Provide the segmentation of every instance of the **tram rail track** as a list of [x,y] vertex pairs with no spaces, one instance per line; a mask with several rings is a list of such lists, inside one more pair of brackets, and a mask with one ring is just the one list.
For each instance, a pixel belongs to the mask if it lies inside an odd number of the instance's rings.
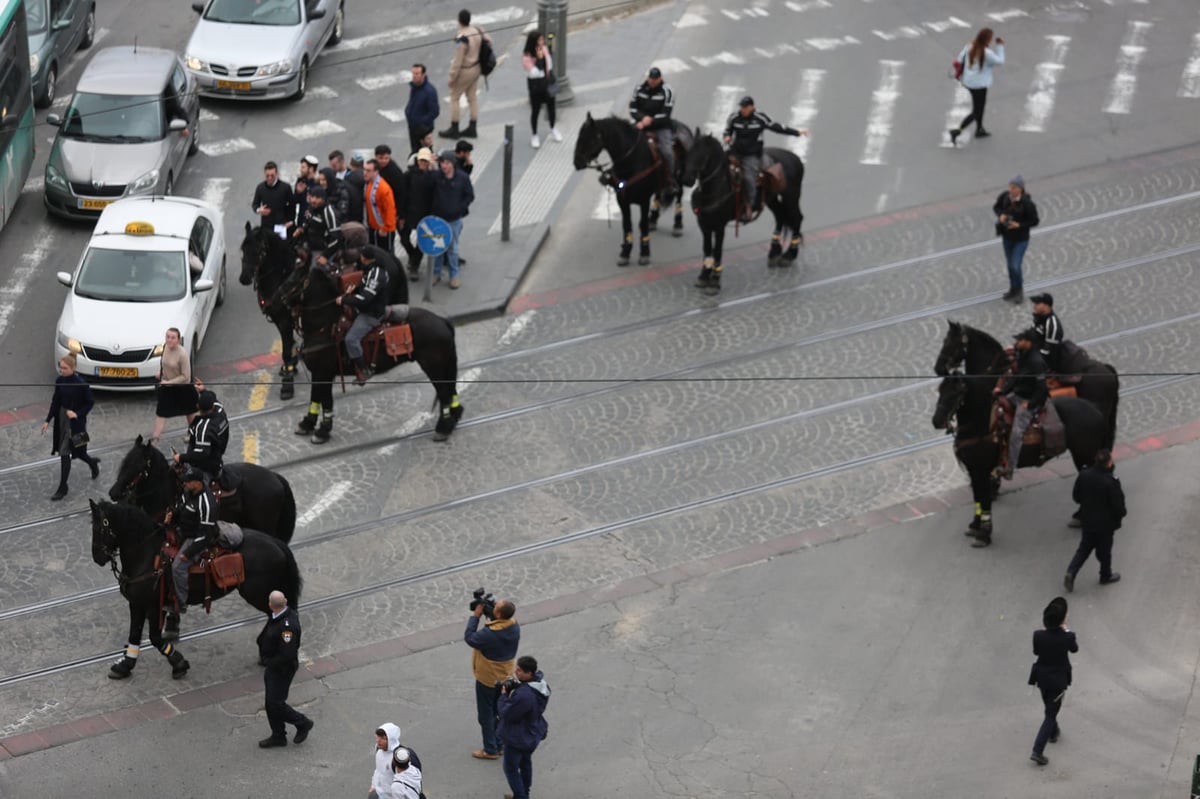
[[[987,292],[877,319],[815,333],[748,352],[741,352],[635,379],[614,379],[596,387],[466,419],[458,427],[465,429],[507,420],[570,403],[602,396],[641,383],[683,378],[691,373],[721,368],[750,359],[765,357],[792,349],[806,347],[991,303],[995,300],[994,292]],[[507,353],[500,353],[465,364],[462,369],[480,368],[511,359],[541,355],[564,346],[563,342],[579,344],[660,326],[705,313],[800,290],[824,282],[837,282],[850,278],[849,273],[769,294],[750,295],[713,308],[693,309],[653,320],[640,320],[603,331],[588,333]],[[1087,269],[1028,282],[1029,291],[1039,291],[1200,252],[1200,242],[1119,260]],[[426,429],[408,434],[326,448],[276,464],[266,464],[267,468],[283,471],[337,458],[371,448],[389,446],[430,435]],[[0,537],[28,529],[67,521],[86,515],[89,511],[81,508],[0,528]],[[251,412],[231,419],[245,419],[292,411],[304,407],[301,403]],[[0,470],[0,475],[45,464],[40,461],[33,465],[26,463]],[[1157,326],[1188,321],[1194,316],[1190,314],[1153,324]],[[1101,337],[1086,343],[1097,343],[1110,337]],[[112,445],[110,449],[123,450],[125,445]]]
[[[476,568],[502,562],[613,533],[641,524],[717,505],[745,497],[794,485],[928,450],[946,443],[946,435],[940,435],[832,463],[703,498],[696,499],[587,528],[396,577],[371,583],[303,602],[304,610],[329,608],[378,592],[417,584]],[[111,650],[104,653],[81,657],[15,674],[0,676],[0,688],[110,661],[121,655],[122,650]],[[261,624],[261,615],[243,617],[181,635],[181,642],[200,640],[223,633]],[[1126,395],[1135,395],[1195,380],[1194,376],[1170,376],[1152,380],[1131,389]],[[371,525],[385,524],[382,520],[372,520]],[[150,648],[148,641],[142,641],[142,647]]]

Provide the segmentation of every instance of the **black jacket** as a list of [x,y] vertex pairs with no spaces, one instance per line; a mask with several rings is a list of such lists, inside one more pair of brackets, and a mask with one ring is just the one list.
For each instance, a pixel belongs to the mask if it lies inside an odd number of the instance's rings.
[[[70,435],[87,432],[86,418],[94,403],[93,392],[82,376],[76,373],[69,377],[57,376],[51,404],[45,421],[53,423],[52,454],[58,454],[64,443],[69,447]],[[68,410],[74,411],[77,415],[75,419],[69,419],[64,412]],[[69,433],[63,429],[63,421],[69,422]]]
[[1075,633],[1058,628],[1035,630],[1033,634],[1033,652],[1037,658],[1031,673],[1031,682],[1050,693],[1059,693],[1069,687],[1072,681],[1072,669],[1068,653],[1079,652]]
[[1073,491],[1073,500],[1080,505],[1079,514],[1082,529],[1089,532],[1111,533],[1120,527],[1126,512],[1125,497],[1120,483],[1111,470],[1105,467],[1094,465],[1082,470],[1077,477]]
[[365,187],[365,181],[362,171],[350,170],[345,177],[343,181],[349,193],[349,200],[348,213],[344,221],[351,221],[364,223]]
[[215,478],[220,471],[223,463],[223,456],[227,448],[229,435],[229,425],[227,416],[221,403],[216,403],[208,414],[197,414],[189,427],[189,439],[187,452],[180,456],[180,461],[195,466],[208,474],[210,478]]
[[[425,171],[414,165],[405,172],[405,182],[407,201],[405,220],[406,227],[413,228],[421,219],[430,214],[433,203],[433,183],[425,179]],[[397,206],[397,213],[400,213],[400,206]]]
[[284,225],[294,220],[292,213],[292,187],[286,182],[278,179],[274,186],[270,186],[264,181],[259,183],[255,190],[252,202],[252,210],[257,214],[259,207],[265,204],[270,210],[270,215],[260,218],[262,226]]
[[179,502],[179,511],[176,517],[177,527],[181,540],[202,539],[211,543],[217,539],[217,504],[209,488],[206,484],[203,489],[195,495],[190,495],[185,491],[181,496]]
[[336,171],[330,167],[326,167],[321,170],[322,175],[326,178],[326,205],[331,206],[335,211],[337,218],[340,222],[349,220],[350,202],[350,194],[349,187],[336,176]]
[[1050,395],[1046,383],[1047,365],[1037,349],[1031,348],[1020,352],[1015,373],[1008,378],[1002,389],[1003,394],[1014,393],[1019,397],[1028,401],[1030,409],[1035,410],[1039,409]]
[[341,250],[343,241],[340,226],[340,221],[334,209],[327,203],[317,208],[312,209],[307,219],[304,223],[304,232],[303,237],[310,251],[316,253],[323,253],[328,259]]
[[664,82],[657,88],[651,88],[647,82],[643,82],[635,91],[629,105],[630,116],[635,124],[641,121],[643,117],[649,116],[653,119],[648,129],[657,130],[670,128],[674,104],[673,92]]
[[442,173],[440,167],[426,174],[425,181],[433,187],[433,195],[431,213],[449,222],[463,218],[468,214],[470,205],[474,199],[474,191],[469,177],[456,167],[453,176],[448,178]]
[[993,208],[994,212],[997,216],[1004,214],[1010,219],[1017,222],[1019,226],[1015,229],[1008,229],[1006,225],[1002,228],[1001,236],[1007,241],[1014,242],[1028,241],[1030,237],[1030,229],[1037,226],[1040,222],[1036,206],[1028,193],[1023,193],[1021,198],[1014,202],[1006,189],[1000,193]]
[[757,110],[747,118],[738,111],[729,116],[723,136],[733,138],[730,147],[732,152],[740,156],[761,156],[763,152],[763,138],[765,131],[769,130],[786,135],[799,135],[799,131],[771,120],[765,113]]
[[268,670],[278,672],[295,671],[298,667],[298,653],[301,641],[301,627],[297,611],[289,605],[278,618],[269,618],[259,638],[260,656]]
[[392,190],[397,219],[397,227],[400,228],[399,221],[404,219],[408,201],[408,183],[404,170],[392,159],[387,166],[380,169],[380,176]]
[[355,308],[361,313],[378,319],[383,317],[388,299],[388,287],[389,277],[384,264],[377,259],[370,264],[363,266],[364,272],[363,276],[354,292],[343,296],[343,305]]
[[1040,352],[1051,369],[1056,372],[1061,371],[1062,345],[1064,335],[1062,326],[1056,314],[1052,310],[1049,314],[1043,315],[1033,314],[1034,329],[1041,335]]

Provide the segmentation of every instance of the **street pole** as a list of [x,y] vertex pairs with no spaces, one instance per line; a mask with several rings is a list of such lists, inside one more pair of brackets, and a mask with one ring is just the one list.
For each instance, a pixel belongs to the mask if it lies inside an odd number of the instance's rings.
[[510,228],[512,181],[512,165],[514,130],[514,124],[505,124],[504,133],[503,166],[502,197],[502,214],[501,241],[507,243],[510,239]]
[[568,78],[568,55],[567,50],[568,0],[538,0],[538,20],[539,30],[545,35],[547,43],[553,50],[553,71],[559,86],[558,94],[555,99],[558,106],[570,105],[575,99]]

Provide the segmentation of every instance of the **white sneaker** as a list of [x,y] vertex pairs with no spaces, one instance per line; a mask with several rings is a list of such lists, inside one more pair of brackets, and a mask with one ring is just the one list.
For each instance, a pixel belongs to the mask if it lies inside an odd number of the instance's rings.
[[551,129],[550,134],[555,142],[563,142],[563,137],[556,127]]
[[531,146],[535,149],[539,148],[541,144],[541,140],[537,134],[533,134],[531,138]]

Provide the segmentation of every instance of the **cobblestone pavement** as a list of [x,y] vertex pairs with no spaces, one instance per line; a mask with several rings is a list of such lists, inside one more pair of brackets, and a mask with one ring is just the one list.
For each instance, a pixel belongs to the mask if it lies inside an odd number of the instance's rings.
[[[961,472],[929,423],[934,393],[928,378],[948,317],[1006,336],[1028,323],[1028,310],[997,301],[1005,277],[985,205],[973,200],[897,227],[871,228],[812,243],[796,269],[732,268],[720,301],[701,298],[686,280],[659,280],[461,330],[462,385],[466,422],[445,447],[409,434],[427,428],[428,384],[379,385],[338,395],[335,443],[323,450],[290,433],[304,403],[268,409],[236,423],[233,453],[253,434],[259,461],[279,468],[293,485],[301,514],[295,542],[306,585],[306,652],[311,658],[458,619],[463,597],[479,584],[498,589],[524,603],[606,584],[962,484]],[[1165,158],[1113,170],[1094,182],[1050,187],[1038,198],[1045,222],[1027,257],[1027,288],[1052,287],[1069,336],[1125,373],[1119,436],[1131,439],[1198,418],[1195,382],[1156,383],[1132,373],[1196,372],[1200,335],[1197,216],[1200,161]],[[86,517],[29,525],[60,510],[44,500],[54,465],[0,472],[4,557],[0,564],[0,620],[7,645],[0,654],[0,699],[6,735],[133,704],[182,689],[151,651],[129,683],[108,682],[102,662],[11,683],[16,675],[110,653],[120,645],[126,624],[121,600],[113,590],[45,611],[32,604],[111,587],[111,574],[91,563]],[[183,642],[193,667],[185,686],[254,675],[253,624]],[[118,448],[147,426],[149,400],[114,402],[92,421],[100,445]],[[24,424],[0,428],[0,450],[12,466],[43,457],[45,442]],[[225,599],[208,618],[188,617],[191,633],[257,615],[235,599]],[[257,376],[253,371],[221,391],[232,411],[245,411]],[[100,493],[76,474],[71,508]],[[120,452],[105,452],[105,489]],[[1003,501],[997,512],[1000,538],[1007,520]]]

